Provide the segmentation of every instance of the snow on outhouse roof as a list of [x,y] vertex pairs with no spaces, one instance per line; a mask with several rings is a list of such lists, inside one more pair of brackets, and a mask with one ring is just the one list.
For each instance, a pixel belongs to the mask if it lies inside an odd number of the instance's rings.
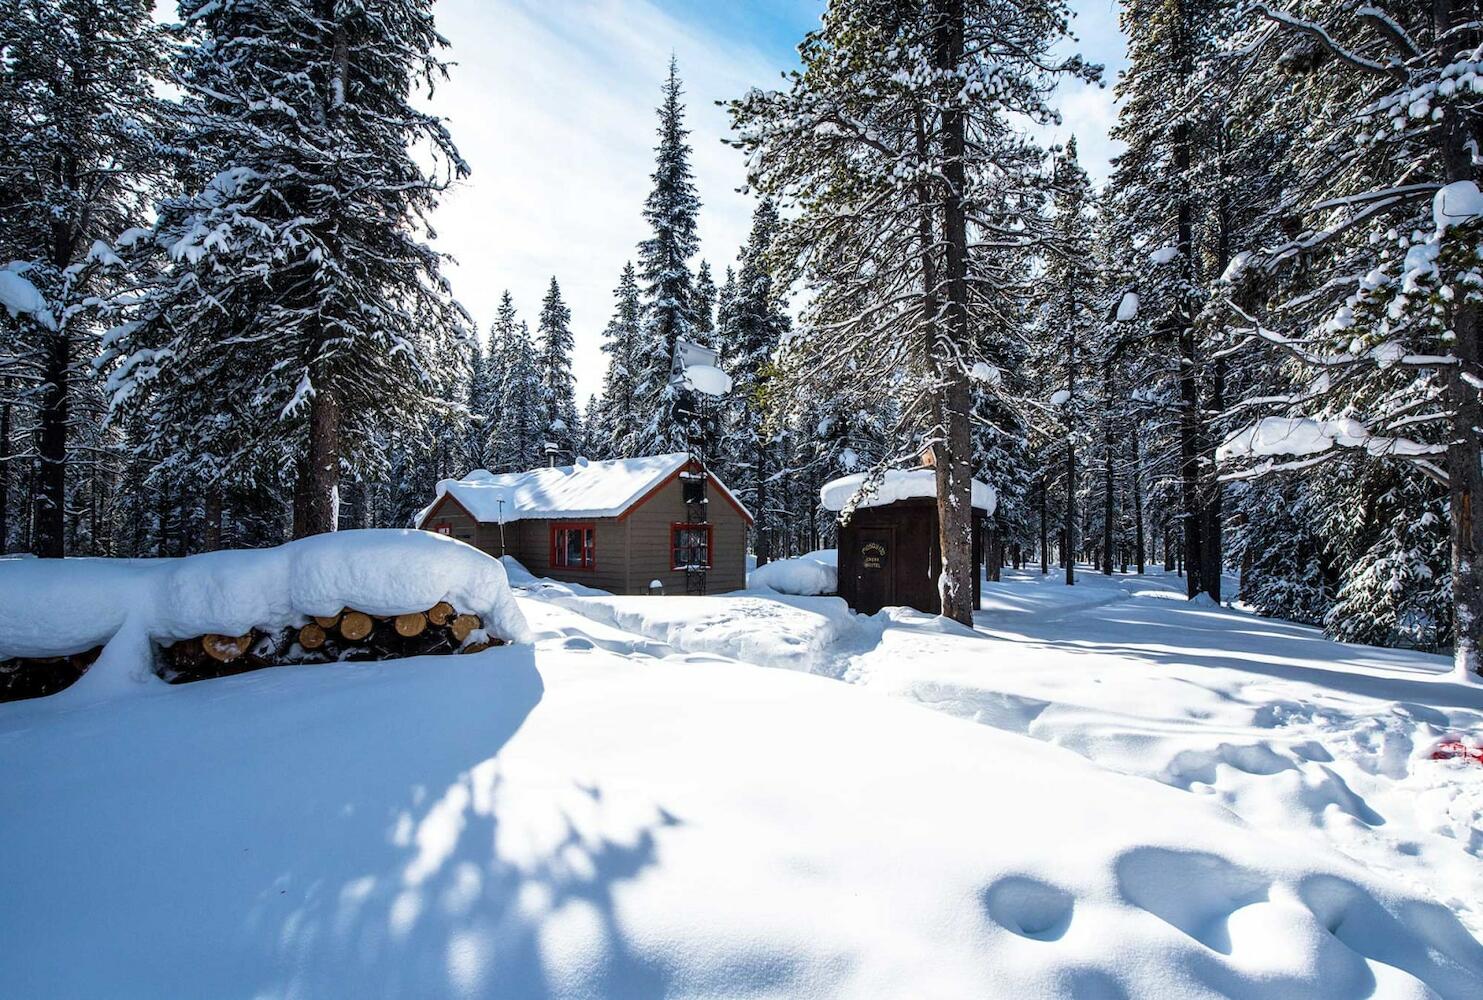
[[[856,505],[856,509],[883,506],[903,499],[936,497],[936,474],[933,468],[917,468],[906,470],[887,470],[875,491]],[[867,478],[867,474],[853,474],[831,481],[820,489],[821,506],[832,511],[842,511],[860,490]],[[973,507],[991,513],[996,509],[996,494],[992,487],[976,479],[972,483],[971,500]]]
[[[690,457],[686,452],[604,461],[580,460],[574,465],[495,475],[482,469],[471,472],[465,478],[440,480],[435,501],[417,515],[416,524],[420,527],[444,496],[450,496],[477,521],[490,523],[535,519],[605,518],[622,516],[648,493],[687,465]],[[750,520],[750,516],[714,474],[710,479]]]

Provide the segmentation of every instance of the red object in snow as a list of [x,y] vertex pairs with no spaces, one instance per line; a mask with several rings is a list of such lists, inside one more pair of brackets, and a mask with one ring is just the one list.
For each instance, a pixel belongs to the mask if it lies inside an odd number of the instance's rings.
[[1430,756],[1431,760],[1459,759],[1466,759],[1483,767],[1483,748],[1472,747],[1456,740],[1449,740],[1441,743],[1435,748]]

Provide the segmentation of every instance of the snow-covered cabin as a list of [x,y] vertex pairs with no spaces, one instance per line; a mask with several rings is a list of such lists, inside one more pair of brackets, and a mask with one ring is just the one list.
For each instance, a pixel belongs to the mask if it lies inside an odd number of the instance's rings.
[[536,575],[582,584],[619,594],[647,594],[656,579],[668,594],[686,593],[687,566],[705,565],[707,592],[716,593],[745,588],[746,534],[753,517],[713,473],[699,479],[703,468],[685,452],[607,461],[578,460],[574,465],[495,475],[478,469],[462,479],[439,481],[435,500],[416,517],[416,526],[464,540],[496,556],[511,555]]
[[[836,512],[853,509],[847,524],[840,525],[838,536],[838,592],[851,608],[868,615],[888,606],[905,606],[936,614],[942,609],[937,580],[942,572],[936,501],[936,471],[931,467],[903,470],[889,470],[867,490],[867,474],[845,476],[821,487],[821,507]],[[983,563],[982,523],[995,509],[997,496],[991,487],[976,479],[972,482],[973,532],[973,556],[975,567]],[[980,588],[979,573],[975,571],[973,602],[977,607]]]

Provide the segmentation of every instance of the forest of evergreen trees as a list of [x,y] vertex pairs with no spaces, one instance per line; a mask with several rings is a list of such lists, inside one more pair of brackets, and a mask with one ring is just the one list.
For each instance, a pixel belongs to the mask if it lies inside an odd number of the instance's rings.
[[936,456],[946,565],[944,612],[962,618],[969,473],[997,488],[987,572],[1012,563],[1059,574],[1141,572],[1149,563],[1185,573],[1190,596],[1229,600],[1223,577],[1259,612],[1321,625],[1342,640],[1448,649],[1474,669],[1483,592],[1471,498],[1480,477],[1478,329],[1483,15],[1476,0],[1355,5],[1343,0],[1122,0],[1130,68],[1115,82],[1122,152],[1103,188],[1090,182],[1074,142],[1038,147],[1028,126],[1053,123],[1056,87],[1102,73],[1071,55],[1064,0],[832,0],[781,87],[742,94],[728,106],[756,205],[749,239],[719,276],[697,254],[700,213],[678,66],[663,83],[644,239],[615,280],[602,392],[579,407],[572,371],[573,319],[555,275],[541,304],[504,300],[484,330],[455,302],[425,228],[441,193],[469,172],[443,122],[418,109],[414,95],[445,74],[431,0],[179,2],[179,26],[156,24],[148,0],[39,0],[0,6],[0,262],[0,542],[0,551],[64,555],[176,555],[225,546],[259,546],[334,527],[405,526],[445,476],[683,449],[673,417],[669,363],[677,339],[713,346],[734,382],[711,446],[716,469],[758,517],[753,542],[759,562],[830,544],[833,520],[817,509],[818,486],[833,477]]

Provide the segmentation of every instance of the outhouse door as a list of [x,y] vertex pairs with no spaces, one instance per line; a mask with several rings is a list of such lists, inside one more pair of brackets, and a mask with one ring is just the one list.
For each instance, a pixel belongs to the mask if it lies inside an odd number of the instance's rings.
[[873,614],[882,608],[896,603],[894,582],[896,553],[894,529],[889,527],[862,527],[856,533],[857,550],[854,559],[856,611],[863,614]]

